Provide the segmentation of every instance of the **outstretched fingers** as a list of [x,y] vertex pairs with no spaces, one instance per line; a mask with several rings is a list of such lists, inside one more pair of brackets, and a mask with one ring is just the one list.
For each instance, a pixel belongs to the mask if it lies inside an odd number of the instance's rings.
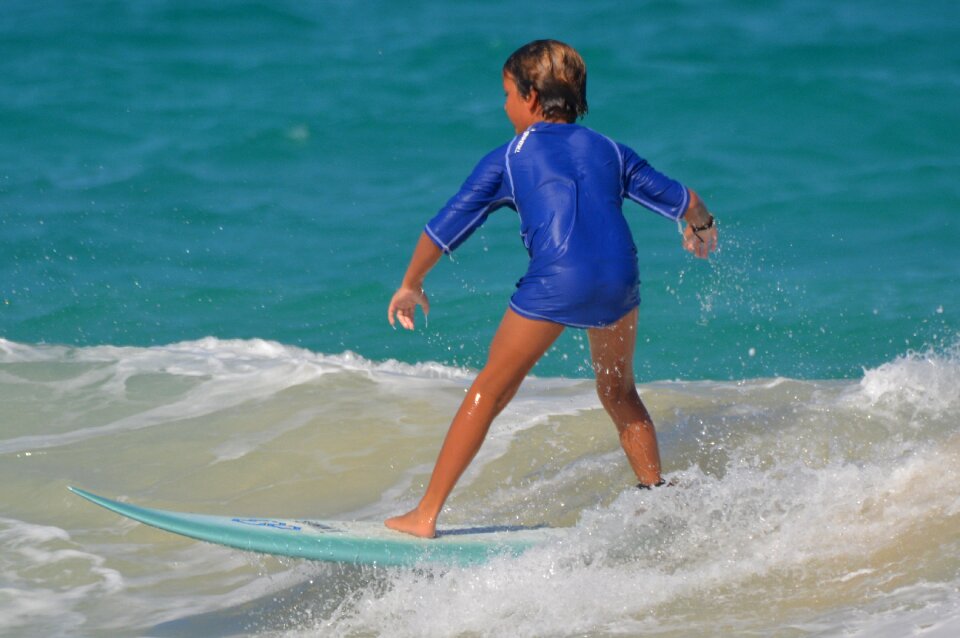
[[388,321],[394,328],[397,321],[404,329],[413,330],[415,326],[414,320],[416,307],[418,305],[422,306],[425,317],[429,314],[429,301],[422,289],[399,288],[394,294],[389,304],[387,314]]

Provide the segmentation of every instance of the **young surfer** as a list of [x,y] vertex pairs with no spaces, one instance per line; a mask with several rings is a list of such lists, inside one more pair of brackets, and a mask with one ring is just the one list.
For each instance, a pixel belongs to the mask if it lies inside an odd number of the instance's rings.
[[424,228],[400,287],[389,302],[388,321],[413,330],[416,305],[430,312],[422,281],[443,253],[451,253],[477,229],[491,212],[506,205],[519,213],[521,236],[530,257],[529,269],[519,282],[490,346],[487,362],[472,384],[450,426],[425,493],[415,509],[385,522],[390,528],[422,537],[434,537],[438,515],[454,486],[479,449],[494,418],[513,397],[527,374],[566,326],[587,329],[599,398],[619,431],[619,440],[642,488],[663,484],[654,423],[636,391],[632,366],[636,337],[639,280],[636,249],[621,208],[626,197],[672,220],[684,219],[683,247],[703,259],[717,247],[717,231],[713,218],[696,193],[662,174],[627,147],[574,122],[587,112],[585,63],[572,47],[554,40],[536,40],[515,51],[503,65],[504,108],[517,136],[484,157],[457,192]]

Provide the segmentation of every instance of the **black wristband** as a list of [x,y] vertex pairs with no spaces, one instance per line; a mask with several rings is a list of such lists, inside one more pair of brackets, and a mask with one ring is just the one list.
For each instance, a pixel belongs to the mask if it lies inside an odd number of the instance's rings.
[[691,223],[689,224],[692,231],[695,233],[701,232],[709,229],[714,226],[714,218],[711,214],[709,221],[705,224],[701,226],[698,226]]

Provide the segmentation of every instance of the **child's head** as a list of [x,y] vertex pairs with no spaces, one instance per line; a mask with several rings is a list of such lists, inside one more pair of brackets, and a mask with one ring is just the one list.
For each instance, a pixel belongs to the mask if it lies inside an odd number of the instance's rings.
[[586,84],[586,66],[578,52],[567,44],[554,40],[536,40],[519,48],[508,58],[503,67],[503,73],[514,81],[521,97],[526,98],[535,91],[538,104],[545,120],[557,120],[571,123],[587,113]]

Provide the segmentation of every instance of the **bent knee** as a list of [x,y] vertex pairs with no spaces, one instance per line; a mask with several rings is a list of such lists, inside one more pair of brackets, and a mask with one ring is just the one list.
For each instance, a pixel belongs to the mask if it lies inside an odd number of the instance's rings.
[[596,390],[599,398],[604,405],[612,404],[615,405],[631,399],[637,395],[636,387],[632,375],[622,375],[614,373],[607,374],[598,372],[596,379]]

